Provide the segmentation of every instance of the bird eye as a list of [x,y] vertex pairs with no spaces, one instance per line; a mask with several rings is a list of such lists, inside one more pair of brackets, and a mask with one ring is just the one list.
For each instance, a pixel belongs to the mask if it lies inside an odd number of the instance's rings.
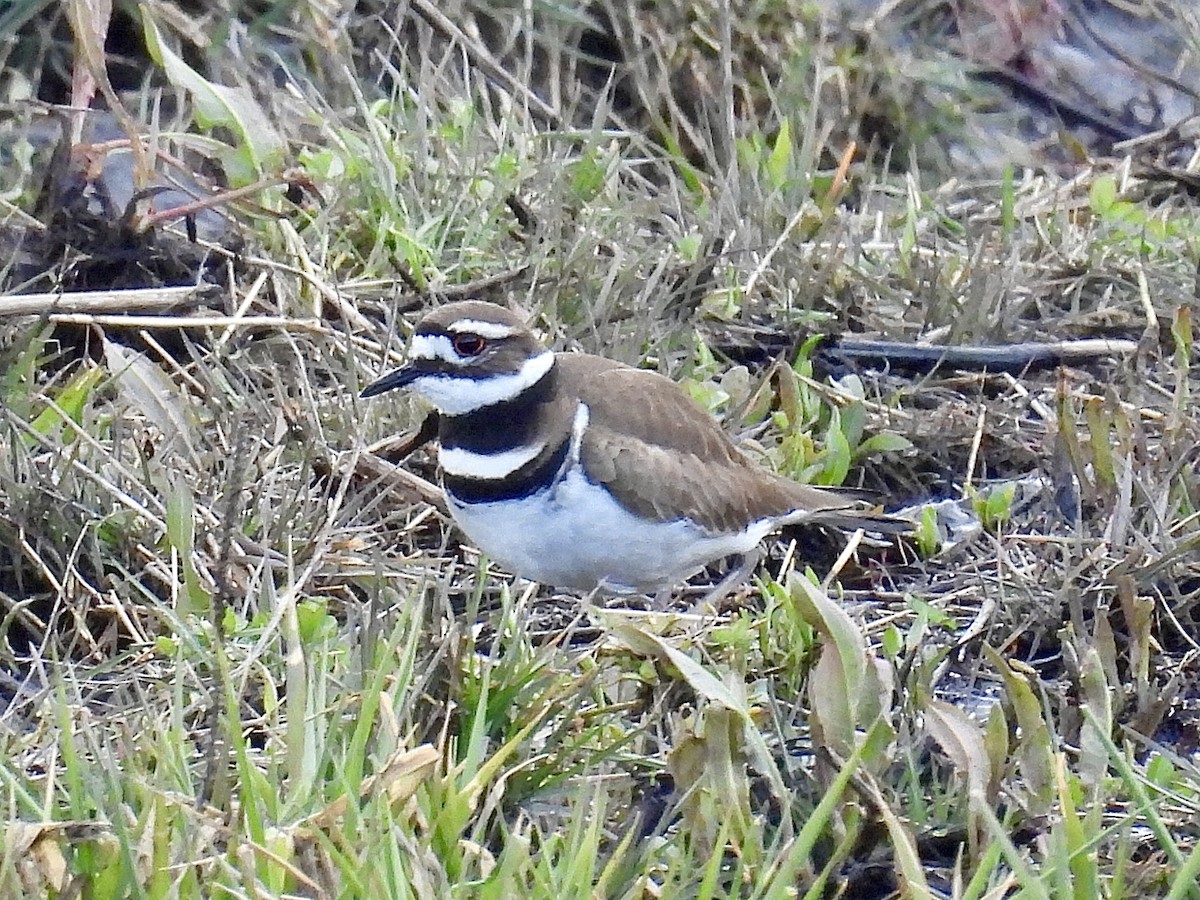
[[478,356],[485,348],[486,344],[485,340],[479,335],[470,333],[461,333],[453,336],[452,342],[454,350],[461,356],[466,357]]

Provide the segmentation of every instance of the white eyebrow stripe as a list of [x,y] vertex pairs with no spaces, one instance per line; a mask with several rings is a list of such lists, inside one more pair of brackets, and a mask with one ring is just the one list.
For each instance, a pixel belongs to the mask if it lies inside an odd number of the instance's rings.
[[501,480],[517,471],[537,457],[544,449],[544,443],[518,447],[495,453],[479,453],[459,448],[441,448],[439,452],[439,460],[442,470],[448,475],[486,480]]
[[447,330],[453,333],[468,333],[477,335],[485,339],[500,339],[510,337],[519,330],[512,326],[503,324],[470,319],[460,319],[447,326]]
[[555,353],[547,350],[527,360],[516,373],[473,377],[468,374],[451,373],[420,375],[411,384],[411,389],[432,404],[441,412],[450,416],[463,415],[485,407],[513,399],[537,383],[549,373],[555,362]]
[[435,335],[417,334],[413,336],[410,346],[409,353],[410,359],[418,358],[423,359],[438,359],[453,365],[460,366],[464,365],[465,360],[454,351],[450,337],[443,335]]

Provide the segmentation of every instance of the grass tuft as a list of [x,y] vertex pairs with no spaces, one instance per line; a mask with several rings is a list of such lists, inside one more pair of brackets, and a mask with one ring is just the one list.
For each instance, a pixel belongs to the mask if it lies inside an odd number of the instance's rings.
[[[983,103],[957,61],[885,50],[880,30],[849,43],[803,3],[645,6],[363,4],[340,19],[313,2],[205,11],[163,3],[137,23],[123,9],[85,35],[77,0],[72,17],[52,5],[23,3],[0,15],[21,37],[4,48],[6,100],[32,88],[66,102],[71,78],[102,61],[134,134],[114,108],[118,138],[81,143],[106,188],[203,173],[202,204],[176,221],[149,207],[70,207],[41,190],[59,127],[26,102],[0,122],[0,232],[6,289],[53,285],[40,309],[0,297],[0,778],[5,800],[0,886],[2,896],[675,897],[1196,896],[1195,638],[1198,615],[1193,216],[1189,200],[1125,163],[1098,159],[1065,177],[1019,166],[957,165]],[[595,607],[505,578],[417,494],[434,477],[435,457],[414,453],[404,483],[363,464],[369,443],[415,428],[423,413],[409,397],[360,402],[360,387],[397,362],[419,311],[465,295],[521,306],[548,342],[656,369],[679,381],[763,463],[797,479],[876,491],[888,504],[946,500],[959,519],[920,512],[919,558],[791,534],[721,618]],[[960,345],[1125,336],[1137,353],[1021,373],[831,371],[818,343],[827,332]],[[164,289],[182,246],[209,259],[200,278],[217,286],[186,309],[137,316],[99,304],[80,274],[115,283],[109,257],[76,241],[88,229],[113,238],[152,290]],[[141,37],[136,79],[104,40],[106,27]]]

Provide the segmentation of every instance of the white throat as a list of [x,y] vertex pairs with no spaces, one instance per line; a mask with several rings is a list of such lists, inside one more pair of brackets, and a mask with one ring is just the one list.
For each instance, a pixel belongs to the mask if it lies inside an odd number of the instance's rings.
[[556,361],[553,351],[546,350],[528,359],[517,372],[473,378],[465,368],[463,374],[437,374],[423,375],[412,382],[411,389],[444,414],[451,416],[464,415],[485,407],[513,399],[537,383],[548,374]]

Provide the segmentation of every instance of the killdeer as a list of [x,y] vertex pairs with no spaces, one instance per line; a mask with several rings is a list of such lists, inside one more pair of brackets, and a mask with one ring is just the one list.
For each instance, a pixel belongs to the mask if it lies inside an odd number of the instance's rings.
[[544,347],[519,317],[502,307],[481,300],[449,303],[426,315],[415,328],[408,364],[383,376],[362,391],[365,398],[406,386],[437,409],[440,474],[449,510],[459,527],[484,553],[517,575],[564,589],[654,593],[672,587],[718,559],[755,550],[763,537],[786,523],[811,522],[888,531],[896,521],[864,512],[852,496],[791,481],[746,459],[712,417],[666,377],[592,354],[552,352]]

